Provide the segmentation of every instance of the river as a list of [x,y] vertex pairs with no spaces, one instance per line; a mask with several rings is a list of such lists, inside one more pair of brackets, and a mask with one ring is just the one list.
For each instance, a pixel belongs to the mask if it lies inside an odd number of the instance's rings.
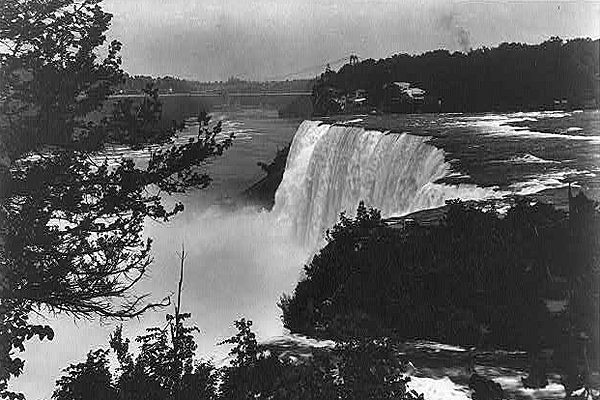
[[[215,344],[235,333],[232,321],[242,317],[252,320],[260,338],[280,336],[283,332],[276,303],[281,294],[292,290],[322,231],[333,224],[342,208],[352,213],[359,199],[383,210],[385,215],[395,215],[443,204],[445,199],[456,197],[469,198],[500,197],[508,193],[535,194],[540,198],[564,206],[568,181],[596,199],[600,197],[600,114],[596,111],[493,114],[437,114],[382,116],[353,116],[337,127],[308,123],[296,120],[278,119],[275,112],[260,110],[213,114],[213,120],[222,120],[224,134],[235,133],[234,145],[223,156],[211,161],[206,168],[214,180],[209,188],[179,196],[187,209],[168,223],[147,222],[146,234],[154,239],[155,261],[148,276],[137,287],[138,293],[149,293],[154,301],[176,291],[179,261],[177,254],[183,245],[187,254],[183,295],[183,310],[192,313],[192,320],[200,329],[197,355],[213,358],[218,364],[229,350]],[[52,343],[27,342],[25,374],[12,382],[14,388],[25,392],[28,398],[49,398],[62,368],[83,358],[88,351],[99,346],[108,347],[107,339],[115,323],[99,325],[97,321],[72,321],[64,316],[45,321],[55,327],[56,337]],[[248,207],[232,207],[243,191],[263,176],[257,161],[270,162],[277,150],[291,142],[298,130],[273,213]],[[124,334],[133,339],[147,327],[164,325],[166,310],[147,314],[124,324]],[[143,161],[149,153],[111,145],[104,156],[110,158],[128,155]],[[176,140],[183,141],[196,134],[198,126],[191,124]],[[299,240],[296,233],[312,231],[312,240]],[[393,193],[387,189],[395,185]],[[386,130],[398,133],[389,135]]]

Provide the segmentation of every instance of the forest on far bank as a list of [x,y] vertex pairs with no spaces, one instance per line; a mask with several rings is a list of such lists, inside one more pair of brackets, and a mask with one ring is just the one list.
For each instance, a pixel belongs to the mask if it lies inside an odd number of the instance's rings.
[[158,89],[160,93],[171,93],[210,92],[219,93],[225,91],[237,93],[276,92],[303,92],[310,91],[314,82],[314,79],[298,79],[274,81],[252,81],[231,77],[224,81],[220,81],[204,82],[196,80],[192,80],[171,76],[155,77],[144,75],[131,75],[126,73],[124,77],[124,81],[117,87],[117,91],[121,91],[128,94],[141,94],[143,90],[149,84]]
[[520,110],[560,107],[575,108],[596,108],[600,102],[600,40],[587,38],[564,40],[558,37],[553,37],[539,44],[504,43],[492,48],[484,47],[471,50],[467,53],[438,50],[426,52],[419,55],[397,54],[385,59],[368,59],[352,65],[347,63],[337,72],[330,70],[323,73],[316,82],[313,91],[313,102],[316,115],[327,115],[341,112],[339,98],[353,95],[357,90],[366,91],[368,105],[372,110],[381,108],[385,100],[385,85],[394,82],[407,82],[426,91],[426,103],[432,111],[453,112],[470,112]]

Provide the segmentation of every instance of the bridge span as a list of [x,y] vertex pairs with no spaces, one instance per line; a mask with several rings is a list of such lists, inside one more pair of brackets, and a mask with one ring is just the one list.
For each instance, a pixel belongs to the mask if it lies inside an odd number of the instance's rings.
[[[273,91],[251,92],[241,92],[211,91],[209,92],[176,92],[159,93],[163,108],[167,115],[174,115],[194,113],[201,109],[235,109],[247,107],[256,107],[274,109],[281,109],[285,107],[298,99],[306,103],[311,103],[312,92],[306,91],[295,91],[283,92]],[[108,97],[114,102],[128,99],[134,102],[140,101],[145,95],[141,93],[119,93]]]
[[[205,97],[209,98],[220,97],[226,98],[231,97],[277,97],[281,96],[286,97],[292,97],[311,96],[312,92],[305,91],[291,92],[279,92],[273,91],[271,92],[185,92],[177,93],[171,92],[163,93],[159,93],[160,97]],[[143,94],[139,93],[118,94],[112,95],[108,98],[116,99],[123,98],[136,98],[143,97]]]

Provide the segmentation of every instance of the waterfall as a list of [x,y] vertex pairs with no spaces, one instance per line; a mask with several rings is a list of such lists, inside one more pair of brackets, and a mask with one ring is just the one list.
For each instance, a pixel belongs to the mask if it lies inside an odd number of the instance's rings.
[[296,237],[305,244],[315,245],[323,238],[324,232],[338,221],[340,212],[345,211],[353,216],[360,200],[364,201],[366,206],[379,209],[384,217],[404,215],[418,210],[441,206],[447,199],[456,198],[470,199],[488,197],[495,192],[490,189],[479,188],[473,185],[446,185],[433,183],[451,172],[443,151],[428,143],[429,137],[407,134],[392,134],[355,127],[324,124],[319,121],[304,121],[297,130],[290,149],[283,178],[275,196],[274,214],[290,223]]

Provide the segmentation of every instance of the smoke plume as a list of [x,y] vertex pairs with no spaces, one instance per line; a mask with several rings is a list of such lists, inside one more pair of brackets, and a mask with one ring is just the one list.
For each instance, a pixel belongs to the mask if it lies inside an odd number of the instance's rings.
[[471,48],[470,34],[467,28],[464,27],[457,19],[455,14],[451,13],[442,16],[439,20],[439,24],[442,29],[450,34],[455,42],[464,53],[470,52]]

